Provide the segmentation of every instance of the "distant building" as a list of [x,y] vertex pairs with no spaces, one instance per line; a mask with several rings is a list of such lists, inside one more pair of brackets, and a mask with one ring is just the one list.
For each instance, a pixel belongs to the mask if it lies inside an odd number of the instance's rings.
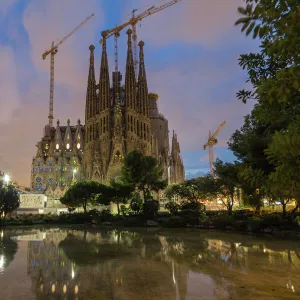
[[173,131],[170,151],[168,120],[158,111],[158,95],[148,92],[148,86],[144,61],[144,42],[139,43],[140,53],[139,74],[136,80],[132,51],[131,30],[128,30],[128,46],[125,79],[125,83],[121,86],[122,76],[120,72],[112,74],[113,79],[111,85],[106,48],[106,39],[103,40],[99,83],[96,84],[94,62],[94,46],[90,45],[90,61],[87,88],[84,127],[78,119],[77,125],[71,127],[69,119],[66,126],[61,126],[58,120],[56,128],[46,125],[44,135],[37,145],[37,152],[32,162],[31,177],[31,189],[40,192],[45,192],[48,197],[55,199],[59,199],[71,183],[77,180],[91,179],[106,183],[119,176],[124,157],[127,153],[137,149],[145,155],[151,155],[157,158],[163,170],[163,176],[170,183],[181,183],[184,179],[184,168],[180,154],[180,148],[177,136]]

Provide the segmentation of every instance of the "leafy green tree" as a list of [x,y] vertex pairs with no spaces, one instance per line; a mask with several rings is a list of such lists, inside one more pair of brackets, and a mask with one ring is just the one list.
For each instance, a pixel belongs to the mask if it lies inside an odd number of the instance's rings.
[[73,208],[83,207],[84,212],[87,212],[87,208],[88,204],[95,204],[96,202],[100,202],[105,205],[109,204],[108,190],[107,186],[95,181],[82,181],[74,184],[67,190],[64,196],[60,199],[61,203],[72,209]]
[[210,178],[207,174],[207,176],[203,176],[196,178],[188,180],[180,184],[175,184],[168,187],[165,191],[165,195],[169,200],[173,199],[175,195],[176,196],[182,199],[193,202],[201,201],[201,200],[209,198],[210,194],[208,190],[208,189],[210,182]]
[[133,191],[133,187],[129,185],[124,185],[123,183],[115,181],[111,181],[110,185],[108,188],[108,196],[111,202],[115,203],[117,205],[118,215],[120,215],[120,204],[127,204],[130,198]]
[[11,185],[7,186],[2,186],[0,189],[0,218],[3,214],[5,218],[9,213],[10,213],[17,209],[19,206],[19,196],[17,190]]
[[[255,185],[248,185],[248,190],[258,190],[260,195],[254,192],[248,194],[251,201],[257,202],[264,191],[274,197],[280,196],[284,210],[291,193],[298,203],[297,208],[300,202],[299,177],[297,176],[300,172],[299,150],[300,140],[299,136],[300,120],[300,56],[299,49],[300,45],[299,32],[300,4],[299,0],[247,0],[245,6],[238,9],[242,17],[235,23],[242,26],[242,31],[248,35],[252,33],[253,38],[261,38],[260,53],[241,54],[240,59],[240,66],[248,71],[248,80],[252,85],[252,91],[243,90],[237,93],[237,97],[244,102],[251,100],[257,101],[252,112],[245,120],[244,126],[232,136],[229,146],[240,160],[247,165],[246,172],[256,175],[264,173],[264,180],[259,182],[260,175],[254,178]],[[279,188],[283,186],[284,190]]]
[[254,208],[256,213],[260,213],[261,208],[263,205],[263,199],[268,195],[267,193],[268,189],[266,189],[266,182],[268,179],[262,169],[255,169],[250,165],[244,164],[240,164],[238,173],[239,181],[239,186],[243,191],[244,203]]
[[144,201],[147,200],[147,195],[150,195],[152,191],[158,192],[163,189],[167,186],[167,181],[162,179],[163,172],[155,158],[151,156],[145,156],[141,153],[137,151],[134,151],[127,154],[124,160],[124,164],[121,170],[120,180],[123,184],[131,186],[138,191],[143,193]]
[[207,191],[211,197],[217,197],[221,196],[221,200],[223,204],[226,208],[229,215],[233,214],[232,213],[234,202],[234,198],[236,193],[236,189],[239,185],[239,171],[238,166],[234,163],[224,162],[219,159],[217,159],[214,165],[215,167],[214,176],[210,177],[207,183]]

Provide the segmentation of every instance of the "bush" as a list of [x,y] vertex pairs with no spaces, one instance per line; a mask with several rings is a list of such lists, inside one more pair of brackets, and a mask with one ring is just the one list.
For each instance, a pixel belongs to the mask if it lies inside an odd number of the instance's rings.
[[197,210],[201,212],[204,212],[206,209],[204,204],[199,202],[195,202],[183,201],[181,204],[181,210]]
[[130,215],[132,212],[131,208],[129,207],[124,206],[126,205],[121,205],[120,207],[120,211],[122,215],[127,216],[125,215]]
[[283,221],[282,216],[276,213],[274,214],[267,214],[263,216],[263,222],[265,226],[279,226],[283,224]]
[[249,219],[247,223],[247,229],[253,232],[260,232],[263,228],[264,227],[263,224],[263,220],[259,218],[255,217],[254,217],[250,219]]
[[143,202],[139,194],[135,194],[130,203],[130,206],[131,210],[137,214],[140,214],[142,210]]
[[172,214],[177,214],[180,207],[179,204],[173,201],[169,201],[171,202],[166,203],[165,208]]
[[162,226],[172,228],[179,228],[185,226],[185,224],[183,220],[180,216],[172,216],[169,218],[167,218],[162,221],[161,222]]
[[295,219],[295,223],[299,226],[300,226],[300,216],[297,216]]
[[99,218],[101,222],[106,222],[111,221],[113,217],[109,209],[105,209],[101,211],[100,214]]
[[233,217],[228,215],[223,215],[218,217],[213,220],[214,225],[219,228],[224,229],[228,226],[234,226],[235,221]]
[[200,210],[185,209],[180,212],[180,216],[182,220],[185,225],[193,225],[191,226],[199,225],[201,221],[206,221],[207,217],[204,212],[198,211]]
[[159,202],[156,200],[147,200],[143,205],[143,216],[148,220],[154,220],[157,215],[159,208]]

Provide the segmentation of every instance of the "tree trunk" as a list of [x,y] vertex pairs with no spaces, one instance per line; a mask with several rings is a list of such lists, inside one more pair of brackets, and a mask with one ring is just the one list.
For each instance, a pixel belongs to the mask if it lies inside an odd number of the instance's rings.
[[227,208],[228,214],[228,215],[232,215],[232,211],[233,205],[232,204],[228,204]]
[[87,212],[86,208],[87,204],[84,200],[83,202],[83,206],[84,212],[85,214]]
[[115,203],[117,204],[118,215],[120,215],[120,211],[119,202]]
[[281,204],[282,204],[282,214],[284,218],[286,215],[286,205],[288,204],[283,201]]

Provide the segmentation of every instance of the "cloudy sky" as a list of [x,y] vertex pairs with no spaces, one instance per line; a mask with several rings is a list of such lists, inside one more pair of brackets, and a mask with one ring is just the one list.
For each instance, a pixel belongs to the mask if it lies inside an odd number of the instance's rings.
[[[100,32],[128,19],[133,8],[138,8],[140,12],[154,5],[159,6],[167,1],[161,0],[0,0],[0,169],[11,174],[21,184],[29,185],[31,161],[36,152],[35,145],[42,136],[43,128],[47,123],[49,94],[49,60],[42,61],[41,55],[52,43],[68,33],[92,12],[96,16],[59,47],[59,52],[56,56],[55,75],[54,116],[64,125],[69,117],[74,125],[78,118],[84,119],[85,96],[89,59],[89,44],[95,44],[97,78],[99,73],[100,55]],[[228,123],[218,137],[219,143],[215,149],[216,156],[229,161],[235,158],[227,149],[226,144],[233,131],[241,126],[245,115],[250,111],[251,107],[240,103],[235,96],[236,92],[245,86],[246,73],[238,67],[239,54],[257,50],[257,42],[245,37],[234,24],[237,17],[237,8],[243,0],[182,0],[181,2],[143,20],[138,26],[138,38],[144,40],[149,91],[159,93],[159,109],[169,120],[169,129],[177,132],[187,173],[207,172],[209,167],[208,156],[202,149],[210,130],[215,130],[225,119]],[[119,40],[120,62],[120,71],[124,71],[126,51],[126,36],[124,31]],[[113,39],[108,44],[110,67],[113,71]]]

